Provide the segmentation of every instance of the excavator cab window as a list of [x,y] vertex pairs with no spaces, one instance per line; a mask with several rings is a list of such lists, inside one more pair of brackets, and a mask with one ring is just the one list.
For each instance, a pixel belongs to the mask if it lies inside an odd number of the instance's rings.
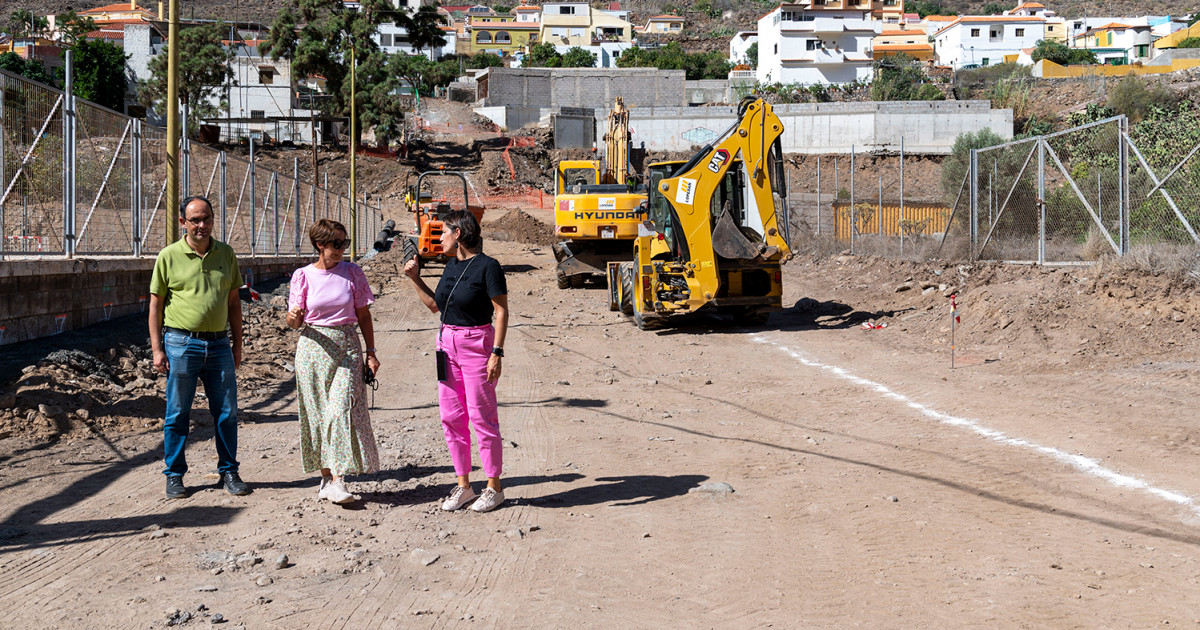
[[724,211],[729,211],[735,224],[741,226],[745,224],[745,185],[742,162],[738,159],[729,167],[723,179],[717,187],[713,195],[710,208],[714,226],[716,221]]
[[785,163],[782,158],[781,141],[777,137],[767,155],[767,167],[772,186],[772,196],[777,223],[785,241],[790,243],[790,227],[788,203],[788,187]]
[[578,194],[586,191],[583,189],[588,186],[592,186],[597,184],[597,171],[592,168],[568,168],[560,171],[561,190],[570,194]]
[[679,260],[686,260],[686,252],[683,246],[683,242],[679,235],[679,226],[671,206],[659,190],[659,184],[665,178],[670,178],[679,163],[670,163],[666,164],[651,165],[649,169],[648,194],[648,202],[649,218],[662,235],[674,259]]

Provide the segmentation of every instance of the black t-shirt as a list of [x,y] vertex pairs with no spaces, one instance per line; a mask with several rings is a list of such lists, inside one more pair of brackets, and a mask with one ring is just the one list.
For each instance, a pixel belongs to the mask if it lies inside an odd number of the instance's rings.
[[448,261],[434,294],[435,302],[443,315],[444,324],[459,326],[479,326],[491,324],[494,313],[492,298],[507,294],[506,280],[499,262],[487,255],[480,253],[465,261],[453,258]]

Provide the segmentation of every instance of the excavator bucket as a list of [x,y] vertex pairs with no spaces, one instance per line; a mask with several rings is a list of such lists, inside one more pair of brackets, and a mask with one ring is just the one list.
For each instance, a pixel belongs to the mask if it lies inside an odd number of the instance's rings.
[[733,220],[729,212],[722,212],[716,223],[712,236],[713,250],[719,256],[727,259],[742,260],[752,260],[764,253],[766,246],[761,243],[755,243],[748,239]]

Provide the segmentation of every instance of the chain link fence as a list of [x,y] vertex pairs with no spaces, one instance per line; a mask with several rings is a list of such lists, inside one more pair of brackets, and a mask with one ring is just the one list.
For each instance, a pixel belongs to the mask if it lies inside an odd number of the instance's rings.
[[[11,73],[0,70],[0,233],[0,256],[152,256],[165,246],[170,209],[166,207],[167,145],[165,130]],[[321,183],[301,180],[297,159],[290,173],[280,173],[256,164],[252,144],[248,160],[186,139],[181,141],[180,196],[203,195],[212,201],[219,224],[213,234],[231,245],[240,256],[306,255],[311,250],[305,230],[319,218],[333,218],[350,228],[350,206],[354,205],[357,254],[365,254],[383,224],[380,201],[369,202],[365,197],[352,204],[347,191],[330,191],[327,175]]]
[[951,156],[943,158],[938,181],[930,180],[929,169],[918,167],[923,157],[882,153],[794,158],[792,222],[806,237],[815,237],[818,244],[859,254],[957,260],[988,260],[1068,264],[1095,260],[1106,254],[1124,256],[1134,248],[1200,246],[1200,138],[1132,136],[1125,116],[1115,116],[1044,136],[1031,137],[971,151],[967,160]]

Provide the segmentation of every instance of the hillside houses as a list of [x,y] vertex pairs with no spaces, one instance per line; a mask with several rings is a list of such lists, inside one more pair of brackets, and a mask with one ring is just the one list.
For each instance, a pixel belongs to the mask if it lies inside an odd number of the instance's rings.
[[1023,1],[999,15],[927,16],[905,13],[903,0],[803,0],[779,5],[758,20],[756,32],[739,32],[729,43],[731,63],[743,63],[753,34],[758,43],[756,78],[759,83],[829,84],[871,80],[874,60],[902,54],[932,65],[960,69],[1011,62],[1030,64],[1035,48],[1043,39],[1094,52],[1099,63],[1116,64],[1148,63],[1162,50],[1174,48],[1185,36],[1173,35],[1186,26],[1186,21],[1168,16],[1115,17],[1064,19],[1039,2]]
[[[872,41],[882,30],[883,22],[872,19],[871,5],[855,0],[805,0],[798,4],[783,3],[758,20],[758,57],[757,80],[762,83],[828,84],[870,80],[873,70]],[[875,4],[882,5],[890,0],[876,0]]]

